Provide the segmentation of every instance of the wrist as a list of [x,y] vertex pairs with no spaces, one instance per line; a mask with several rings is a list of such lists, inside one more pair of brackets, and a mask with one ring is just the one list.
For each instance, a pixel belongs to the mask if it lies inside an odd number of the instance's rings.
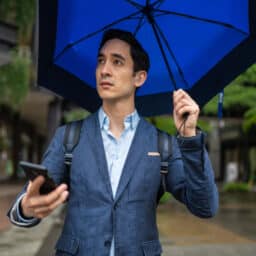
[[182,131],[180,131],[180,136],[185,137],[191,137],[196,136],[197,133],[196,128],[192,129],[191,128],[189,129],[185,129]]
[[196,136],[202,132],[202,130],[197,126],[194,130],[194,131],[184,133],[186,132],[184,131],[177,133],[177,136],[180,137],[192,137]]

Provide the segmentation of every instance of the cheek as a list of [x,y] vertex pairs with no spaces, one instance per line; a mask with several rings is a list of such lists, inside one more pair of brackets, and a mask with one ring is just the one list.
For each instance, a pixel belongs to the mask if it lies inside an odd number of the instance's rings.
[[134,85],[134,78],[130,73],[127,72],[123,73],[123,74],[119,76],[120,81],[121,81],[125,84],[130,85]]
[[99,71],[98,68],[96,68],[95,73],[96,80],[98,80],[99,75]]

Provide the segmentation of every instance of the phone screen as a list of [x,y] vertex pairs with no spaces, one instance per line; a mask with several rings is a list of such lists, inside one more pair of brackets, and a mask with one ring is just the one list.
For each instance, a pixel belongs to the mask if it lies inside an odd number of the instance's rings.
[[28,179],[32,181],[38,176],[41,175],[45,177],[45,181],[43,185],[40,188],[40,194],[47,194],[49,193],[56,188],[56,184],[54,183],[53,179],[48,176],[48,172],[46,167],[42,165],[32,163],[30,162],[22,161],[18,164],[22,167],[27,178]]

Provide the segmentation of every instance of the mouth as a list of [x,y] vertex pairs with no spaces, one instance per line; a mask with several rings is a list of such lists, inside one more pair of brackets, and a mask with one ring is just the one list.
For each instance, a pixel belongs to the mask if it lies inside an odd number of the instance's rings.
[[102,83],[101,81],[99,85],[104,88],[108,88],[113,86],[113,83],[111,83],[107,81],[102,81]]

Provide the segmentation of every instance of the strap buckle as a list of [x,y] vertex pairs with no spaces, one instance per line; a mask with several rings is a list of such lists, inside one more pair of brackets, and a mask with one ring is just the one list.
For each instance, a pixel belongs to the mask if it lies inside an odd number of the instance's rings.
[[161,168],[160,173],[163,174],[168,174],[168,167],[169,163],[166,161],[161,161]]
[[70,166],[72,162],[73,154],[71,153],[65,153],[64,157],[64,161],[65,165],[66,165]]

